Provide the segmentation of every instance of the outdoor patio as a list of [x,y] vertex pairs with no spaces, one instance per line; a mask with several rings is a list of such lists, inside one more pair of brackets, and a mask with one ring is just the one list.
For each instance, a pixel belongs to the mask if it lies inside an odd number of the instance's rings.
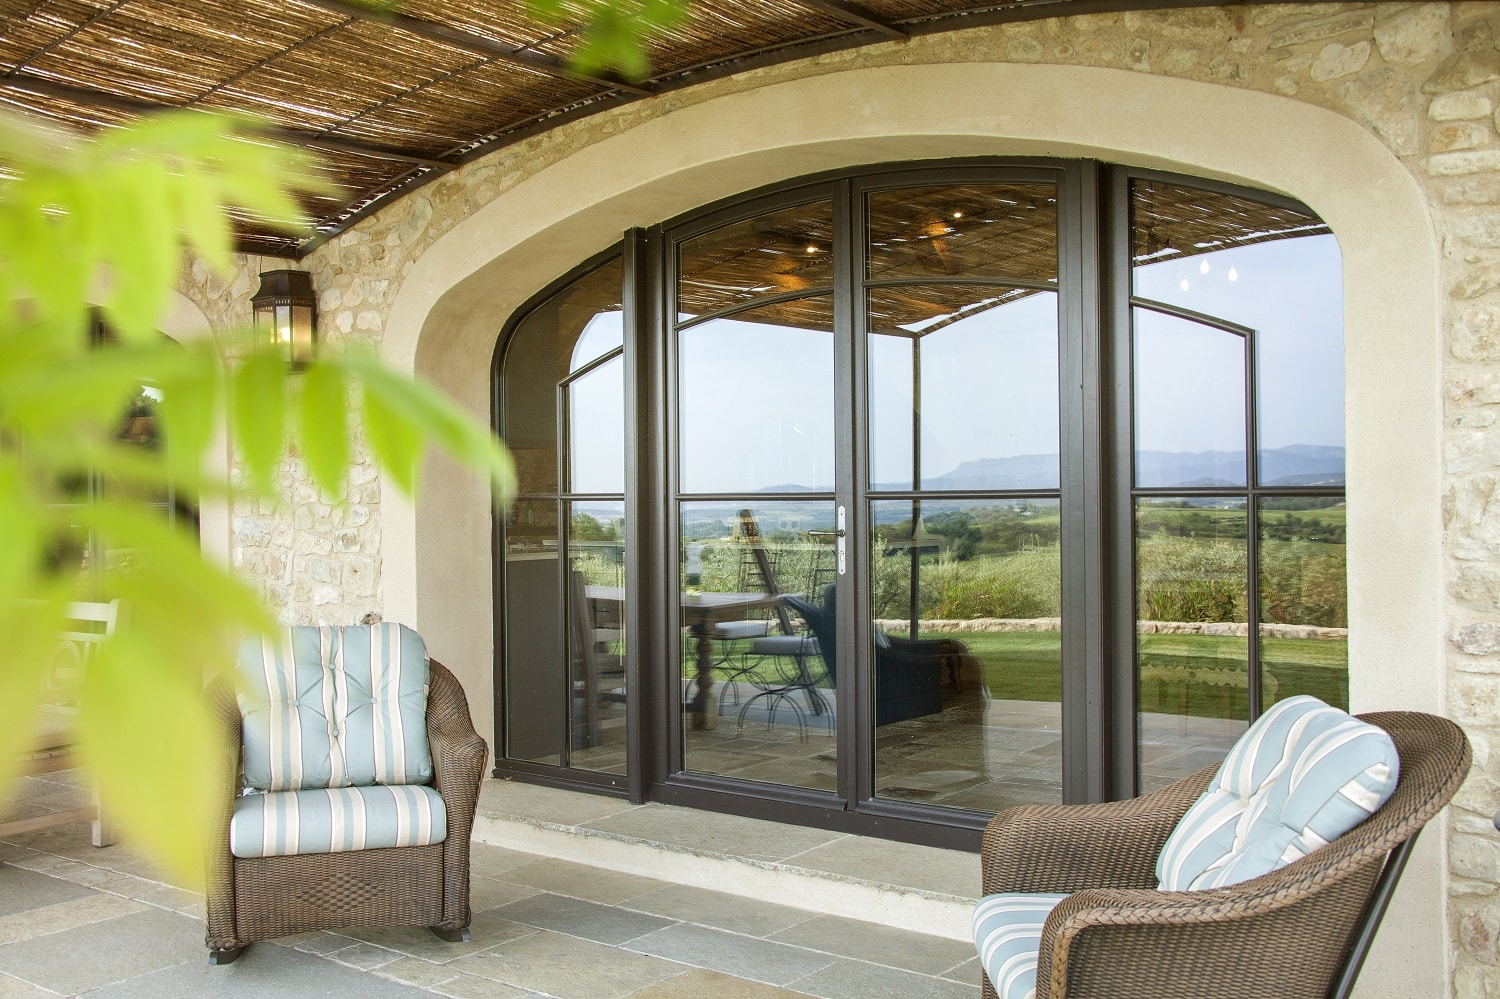
[[[968,901],[936,889],[977,883],[977,857],[924,848],[878,843],[879,851],[860,851],[858,838],[699,812],[683,823],[683,810],[490,781],[484,792],[473,851],[472,942],[444,944],[423,928],[311,933],[255,945],[236,964],[213,968],[206,961],[202,896],[166,883],[126,847],[93,848],[86,822],[0,841],[0,998],[9,999],[83,995],[99,997],[226,996],[245,999],[358,995],[370,999],[440,995],[464,999],[509,999],[513,997],[732,997],[901,995],[921,999],[977,997],[979,973],[971,944],[626,872],[653,866],[732,883],[724,865],[764,872],[769,891],[776,877],[849,889],[855,906],[876,879],[916,870],[931,884],[888,891],[964,908]],[[28,781],[19,802],[32,811],[74,808],[83,798],[75,771]],[[609,869],[489,844],[503,835],[601,860]]]

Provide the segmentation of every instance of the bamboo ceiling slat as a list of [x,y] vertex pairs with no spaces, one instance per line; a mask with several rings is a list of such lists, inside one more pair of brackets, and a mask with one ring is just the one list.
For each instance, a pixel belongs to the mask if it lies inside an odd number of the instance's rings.
[[[309,199],[319,236],[298,239],[266,233],[251,219],[240,220],[237,231],[245,248],[296,256],[366,213],[460,164],[525,135],[641,97],[643,92],[615,80],[572,78],[555,62],[569,57],[587,10],[574,0],[555,22],[538,20],[519,0],[402,0],[396,22],[350,4],[318,0],[0,0],[0,106],[83,131],[114,127],[153,107],[191,106],[253,113],[321,153],[324,171],[343,193]],[[890,33],[804,0],[691,0],[686,22],[647,41],[652,77],[643,87],[658,92],[799,55],[889,39]],[[1075,4],[1126,9],[1212,0],[858,0],[869,15],[895,29],[938,30],[1018,17],[1064,14]],[[342,144],[330,151],[320,139]]]

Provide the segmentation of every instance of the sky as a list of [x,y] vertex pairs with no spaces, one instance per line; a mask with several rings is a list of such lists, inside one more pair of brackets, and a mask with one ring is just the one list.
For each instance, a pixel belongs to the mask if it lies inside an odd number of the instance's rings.
[[[690,328],[678,334],[679,400],[683,490],[690,493],[751,492],[788,485],[831,489],[835,446],[833,334],[725,319]],[[1142,266],[1136,269],[1136,294],[1237,322],[1258,331],[1261,446],[1343,445],[1341,272],[1337,243],[1327,235],[1275,241]],[[922,338],[923,474],[932,479],[971,461],[1058,452],[1056,297],[1044,292],[959,320]],[[1136,346],[1138,448],[1169,451],[1236,450],[1243,447],[1243,342],[1239,337],[1192,322],[1141,311]],[[575,383],[572,390],[574,491],[617,492],[624,486],[622,365],[618,359]],[[872,477],[883,484],[909,480],[911,467],[911,345],[905,337],[871,337]],[[574,354],[574,369],[621,343],[620,312],[599,314],[581,336]]]

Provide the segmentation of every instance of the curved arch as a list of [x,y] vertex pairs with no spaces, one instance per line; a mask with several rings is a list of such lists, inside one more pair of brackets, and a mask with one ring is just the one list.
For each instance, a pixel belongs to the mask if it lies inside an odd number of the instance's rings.
[[[533,293],[634,226],[652,224],[713,200],[818,171],[863,163],[974,155],[1092,156],[1235,182],[1290,195],[1317,211],[1338,236],[1344,262],[1352,702],[1357,709],[1390,705],[1443,711],[1440,309],[1437,237],[1423,193],[1404,165],[1367,129],[1325,108],[1259,92],[1112,69],[1046,65],[963,63],[854,69],[780,82],[704,101],[608,136],[519,182],[444,235],[417,260],[392,303],[383,348],[389,362],[431,378],[482,416],[489,407],[488,361],[502,322]],[[474,690],[489,690],[491,584],[487,497],[481,487],[445,465],[430,468],[420,509],[383,497],[383,593],[387,615],[412,619],[454,661],[468,664],[463,679]],[[1435,992],[1444,954],[1442,887],[1446,878],[1434,835],[1408,882],[1428,885],[1426,893],[1408,888],[1382,939],[1404,941],[1374,958],[1366,982],[1386,982],[1391,995]]]

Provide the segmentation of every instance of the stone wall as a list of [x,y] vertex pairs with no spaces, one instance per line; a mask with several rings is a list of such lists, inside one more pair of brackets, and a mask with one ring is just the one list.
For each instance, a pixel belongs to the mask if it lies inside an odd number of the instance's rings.
[[[380,341],[390,302],[413,263],[435,239],[519,181],[593,142],[684,106],[791,78],[890,64],[984,61],[1098,66],[1258,90],[1321,106],[1359,122],[1386,145],[1426,192],[1441,240],[1443,276],[1444,514],[1449,650],[1445,667],[1434,667],[1434,683],[1446,682],[1449,713],[1467,729],[1475,746],[1475,770],[1450,812],[1449,851],[1454,994],[1464,999],[1500,996],[1500,838],[1489,823],[1500,802],[1500,760],[1493,755],[1500,728],[1500,366],[1500,5],[1492,3],[1378,3],[1168,10],[1038,21],[893,42],[756,71],[605,113],[526,140],[430,184],[320,248],[304,262],[322,295],[320,327],[326,339]],[[294,460],[282,474],[292,500],[280,509],[242,502],[233,511],[233,559],[290,621],[348,621],[378,610],[380,525],[377,475],[361,457],[351,478],[351,502],[329,507],[316,496]],[[184,275],[184,289],[218,325],[245,320],[255,272],[282,264],[250,258],[225,280],[196,266]],[[1424,252],[1420,247],[1392,247],[1391,252]]]

